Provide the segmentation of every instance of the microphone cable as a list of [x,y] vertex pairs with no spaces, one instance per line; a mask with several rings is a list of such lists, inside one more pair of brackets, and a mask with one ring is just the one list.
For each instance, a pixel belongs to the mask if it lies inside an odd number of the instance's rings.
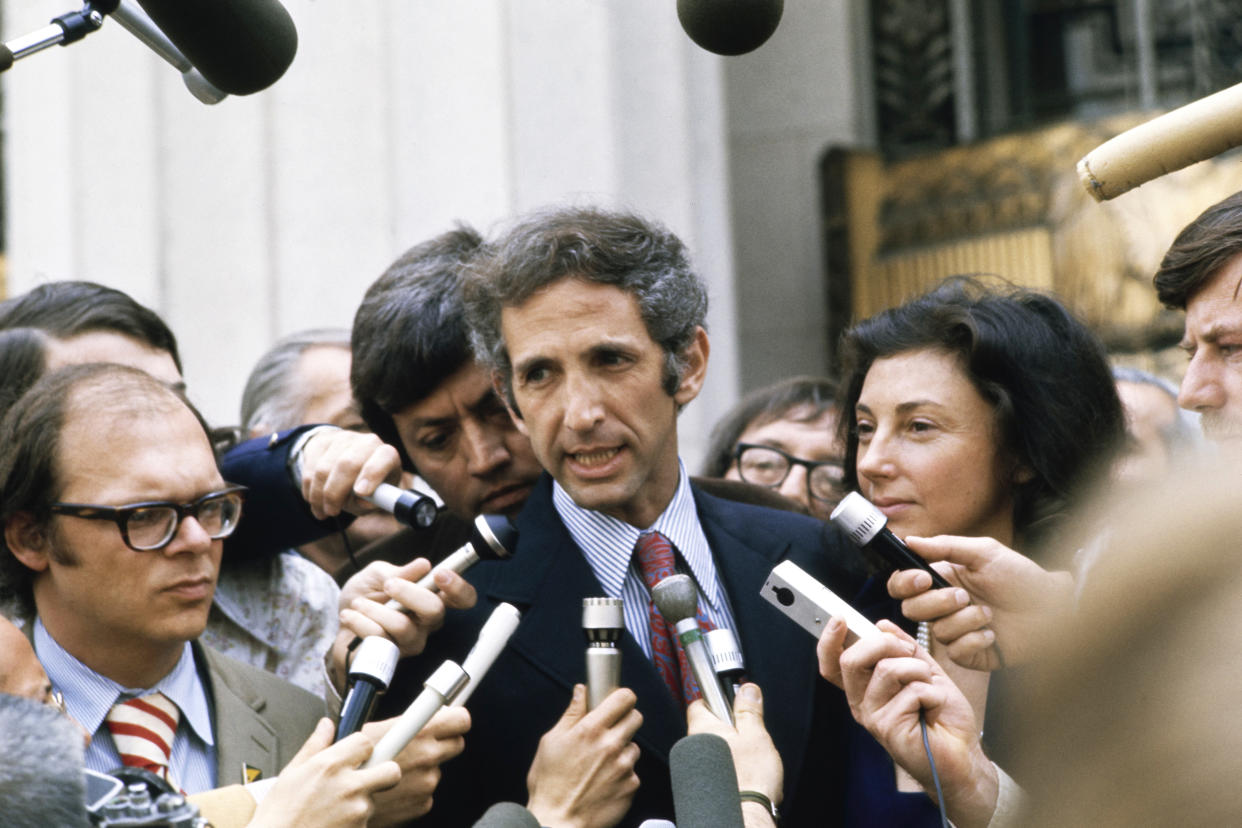
[[940,813],[942,828],[952,828],[951,824],[948,819],[945,807],[943,794],[936,765],[930,745],[924,712],[920,708],[919,717],[919,722],[924,748],[930,767],[936,795],[937,802]]

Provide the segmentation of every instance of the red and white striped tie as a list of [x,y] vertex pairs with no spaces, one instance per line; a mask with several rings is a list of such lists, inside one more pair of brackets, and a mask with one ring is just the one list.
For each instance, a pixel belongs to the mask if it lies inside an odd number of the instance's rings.
[[105,719],[123,765],[146,769],[166,779],[176,788],[169,769],[171,750],[179,719],[179,708],[160,692],[138,698],[133,698],[114,704]]

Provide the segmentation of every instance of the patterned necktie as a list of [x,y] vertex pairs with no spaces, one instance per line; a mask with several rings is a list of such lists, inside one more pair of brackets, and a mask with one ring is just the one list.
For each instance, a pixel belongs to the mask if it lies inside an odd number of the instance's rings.
[[171,749],[179,719],[179,708],[160,692],[148,696],[133,698],[115,703],[104,720],[112,736],[123,765],[146,769],[167,780],[175,787],[169,768]]
[[[672,695],[684,706],[702,696],[684,651],[672,625],[667,622],[656,607],[654,601],[648,600],[648,614],[653,662]],[[671,542],[659,532],[648,532],[639,536],[634,551],[642,575],[649,591],[665,578],[676,573],[674,551]],[[700,625],[704,632],[714,628],[699,608],[696,614]]]

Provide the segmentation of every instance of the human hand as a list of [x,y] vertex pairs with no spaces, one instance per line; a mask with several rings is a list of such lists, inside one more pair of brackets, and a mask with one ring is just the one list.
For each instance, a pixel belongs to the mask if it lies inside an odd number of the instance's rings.
[[[443,625],[447,609],[468,609],[476,603],[478,597],[474,587],[458,574],[447,570],[435,575],[436,592],[420,586],[416,582],[431,570],[430,562],[423,557],[401,567],[382,561],[373,562],[349,579],[342,589],[339,602],[341,629],[332,647],[329,670],[338,690],[342,689],[347,669],[348,649],[353,640],[371,635],[384,635],[397,644],[401,657],[422,653],[429,635]],[[399,602],[401,609],[388,606],[390,599]]]
[[935,787],[923,740],[920,718],[926,723],[928,743],[939,775],[948,816],[959,827],[987,825],[995,808],[999,784],[996,769],[983,753],[978,725],[971,704],[936,661],[895,624],[883,619],[878,624],[884,635],[858,640],[840,656],[840,672],[852,715],[927,792],[934,797]]
[[747,683],[742,685],[734,700],[733,708],[736,728],[715,716],[701,699],[696,700],[687,707],[688,732],[692,734],[706,732],[720,736],[729,744],[740,790],[756,791],[765,795],[778,807],[783,797],[783,763],[764,724],[763,696],[758,685]]
[[324,428],[311,435],[301,449],[300,458],[302,496],[316,518],[321,520],[348,511],[354,514],[363,514],[376,508],[360,498],[372,495],[380,482],[399,483],[401,474],[400,458],[395,448],[382,442],[373,434],[335,428]]
[[920,570],[905,570],[894,573],[887,584],[890,595],[902,600],[902,612],[910,620],[931,622],[931,632],[954,663],[972,670],[993,670],[1002,667],[1001,652],[1006,666],[1027,662],[1053,620],[1072,609],[1074,584],[1069,572],[1051,572],[992,538],[941,536],[932,538],[906,537],[909,547],[926,559],[956,588],[931,589],[931,576]]
[[333,744],[334,729],[330,720],[322,719],[307,741],[279,775],[247,824],[247,828],[365,828],[374,810],[373,794],[391,788],[401,780],[401,770],[396,762],[384,762],[367,769],[358,768],[372,753],[374,741],[365,734],[357,733]]
[[614,690],[593,710],[588,713],[586,687],[578,683],[574,688],[571,702],[559,721],[541,739],[527,778],[529,798],[527,808],[543,826],[550,828],[608,828],[616,824],[625,814],[640,784],[634,768],[641,751],[632,739],[642,722],[642,715],[635,709],[636,695],[626,687]]
[[[470,715],[464,707],[443,707],[394,759],[401,772],[400,782],[396,786],[378,793],[374,796],[375,812],[368,824],[371,828],[376,828],[403,823],[426,814],[433,808],[433,795],[441,777],[440,765],[461,753],[465,746],[464,734],[469,730],[471,724]],[[364,725],[362,732],[377,742],[395,722],[395,718]]]

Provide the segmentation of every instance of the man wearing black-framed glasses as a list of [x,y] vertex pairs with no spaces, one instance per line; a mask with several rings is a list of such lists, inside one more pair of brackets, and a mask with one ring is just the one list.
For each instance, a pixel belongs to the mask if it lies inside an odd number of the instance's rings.
[[115,365],[90,364],[67,368],[44,377],[5,416],[6,443],[0,447],[0,515],[3,530],[0,579],[24,604],[36,653],[74,718],[93,736],[86,753],[86,766],[104,773],[129,761],[115,710],[130,699],[152,700],[172,719],[161,774],[191,794],[233,781],[242,762],[272,777],[289,761],[325,711],[322,700],[258,669],[232,662],[197,644],[211,606],[225,537],[238,525],[243,491],[221,479],[207,434],[198,418],[176,393],[142,371]]

